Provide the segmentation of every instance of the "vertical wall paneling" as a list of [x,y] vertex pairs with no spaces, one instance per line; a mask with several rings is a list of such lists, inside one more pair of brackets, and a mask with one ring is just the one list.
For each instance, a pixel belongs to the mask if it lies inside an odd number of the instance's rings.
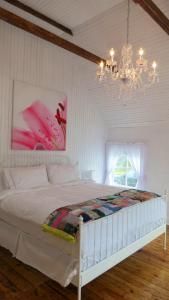
[[[95,176],[96,181],[102,181],[104,165],[104,154],[105,128],[103,120],[100,117],[100,113],[94,106],[89,92],[85,85],[84,75],[81,71],[80,65],[82,64],[86,75],[88,71],[88,63],[85,64],[83,60],[65,51],[8,24],[2,21],[0,23],[0,111],[0,164],[9,166],[14,165],[29,165],[35,162],[54,162],[57,155],[68,155],[73,162],[79,161],[80,169],[96,169]],[[12,101],[13,81],[15,79],[48,88],[64,91],[68,97],[68,119],[67,148],[66,152],[52,152],[13,151],[10,150],[12,109]]]

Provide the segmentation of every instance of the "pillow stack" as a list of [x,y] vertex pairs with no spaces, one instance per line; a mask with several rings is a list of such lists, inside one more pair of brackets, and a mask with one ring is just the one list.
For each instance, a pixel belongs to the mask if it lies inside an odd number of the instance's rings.
[[70,165],[58,164],[52,164],[47,166],[43,165],[31,167],[6,168],[0,171],[0,191],[7,189],[27,189],[46,186],[50,184],[56,185],[57,184],[62,184],[79,180],[80,178],[78,168],[78,164],[73,165],[69,164]]

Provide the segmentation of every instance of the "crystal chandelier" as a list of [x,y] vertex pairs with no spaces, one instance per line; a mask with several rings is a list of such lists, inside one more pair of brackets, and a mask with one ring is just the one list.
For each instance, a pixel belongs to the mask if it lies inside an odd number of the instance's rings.
[[126,43],[123,47],[121,53],[121,57],[119,63],[115,60],[115,51],[112,47],[109,52],[110,56],[106,61],[100,61],[99,68],[96,74],[100,82],[106,83],[110,85],[115,81],[119,83],[120,87],[120,93],[119,97],[121,97],[122,92],[124,91],[129,93],[139,88],[144,88],[150,86],[158,81],[157,63],[154,60],[152,64],[149,64],[147,59],[144,56],[144,51],[141,47],[138,52],[138,56],[136,62],[133,62],[133,51],[132,46],[129,42],[129,29],[130,7],[130,0],[128,0],[127,24],[127,39]]

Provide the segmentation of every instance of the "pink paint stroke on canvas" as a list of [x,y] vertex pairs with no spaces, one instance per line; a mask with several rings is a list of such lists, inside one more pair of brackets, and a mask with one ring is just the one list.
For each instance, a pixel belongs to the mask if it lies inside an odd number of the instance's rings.
[[65,150],[66,146],[66,135],[67,113],[67,100],[66,98],[59,103],[54,115],[43,102],[39,100],[38,101],[34,101],[31,105],[21,112],[23,119],[27,125],[28,129],[27,130],[19,128],[13,128],[12,137],[12,149],[17,150],[52,150],[50,151],[59,150]]

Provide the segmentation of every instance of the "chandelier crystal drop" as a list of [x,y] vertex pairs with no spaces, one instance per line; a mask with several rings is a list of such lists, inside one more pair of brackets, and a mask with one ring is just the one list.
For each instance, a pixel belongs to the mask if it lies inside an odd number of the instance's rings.
[[116,61],[114,48],[111,48],[109,52],[109,58],[105,61],[101,61],[96,74],[99,81],[110,85],[114,83],[114,81],[118,82],[120,86],[120,97],[123,91],[124,91],[129,93],[139,88],[144,88],[148,87],[157,82],[158,82],[159,78],[158,79],[157,65],[156,61],[152,61],[151,65],[145,57],[144,49],[140,48],[138,52],[136,61],[133,60],[133,51],[132,46],[129,42],[129,28],[130,6],[130,0],[128,0],[127,26],[127,39],[126,44],[122,47],[121,56],[119,62]]

